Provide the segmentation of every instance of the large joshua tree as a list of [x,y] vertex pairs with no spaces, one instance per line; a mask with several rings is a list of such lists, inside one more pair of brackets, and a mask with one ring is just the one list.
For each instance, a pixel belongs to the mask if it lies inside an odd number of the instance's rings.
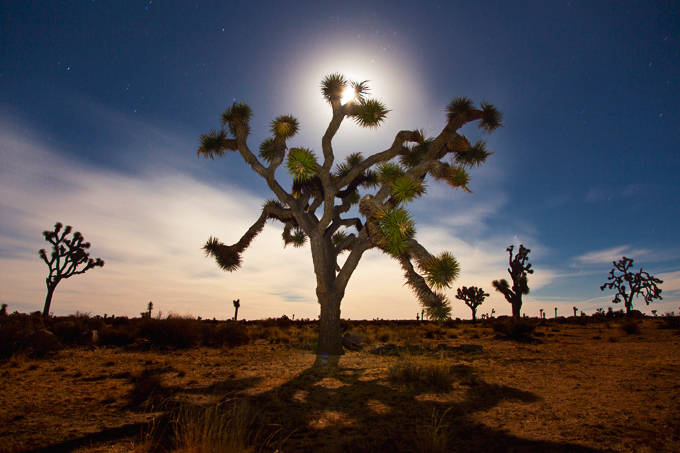
[[503,294],[506,299],[512,306],[512,316],[519,319],[522,305],[522,295],[529,294],[530,290],[528,286],[528,274],[533,274],[534,271],[528,262],[528,255],[531,251],[520,244],[518,253],[513,258],[514,245],[511,245],[505,250],[509,252],[509,266],[508,271],[513,282],[512,289],[506,279],[496,280],[492,281],[492,286],[499,292]]
[[[320,307],[320,322],[317,355],[342,355],[340,307],[347,285],[363,254],[370,249],[377,248],[397,260],[404,271],[406,280],[431,318],[447,317],[451,306],[442,291],[459,275],[459,265],[453,255],[447,252],[434,256],[415,240],[415,222],[404,206],[426,193],[425,182],[428,177],[467,192],[470,179],[468,170],[483,163],[490,154],[483,139],[473,144],[458,131],[467,123],[476,122],[485,133],[501,127],[502,113],[485,101],[477,108],[467,97],[456,98],[447,105],[447,124],[437,137],[427,138],[420,130],[405,130],[398,132],[388,149],[369,156],[356,152],[349,154],[343,162],[336,164],[332,140],[346,117],[363,127],[376,128],[384,121],[389,111],[382,102],[369,98],[367,81],[354,82],[336,73],[324,77],[320,88],[332,111],[332,118],[321,140],[321,157],[308,148],[287,148],[287,141],[298,132],[299,121],[291,115],[281,115],[271,122],[271,136],[260,143],[258,157],[248,146],[252,109],[244,103],[235,103],[221,115],[222,128],[200,136],[198,155],[209,158],[222,157],[229,151],[238,152],[248,165],[264,179],[276,198],[265,202],[260,216],[239,241],[227,246],[212,236],[204,246],[206,254],[213,257],[221,268],[231,272],[240,268],[242,253],[262,230],[267,220],[273,219],[283,223],[283,244],[300,247],[309,242],[316,279],[316,293]],[[292,179],[292,187],[286,191],[276,178],[276,171],[283,164]],[[338,258],[343,252],[348,254],[343,263]],[[349,101],[342,100],[349,93]]]

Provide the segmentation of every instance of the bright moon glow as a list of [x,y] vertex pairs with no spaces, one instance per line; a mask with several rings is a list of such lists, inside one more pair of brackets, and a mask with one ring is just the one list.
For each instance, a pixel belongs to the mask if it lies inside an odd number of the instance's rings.
[[344,89],[342,98],[341,103],[344,104],[351,101],[355,98],[356,94],[354,88],[349,85]]

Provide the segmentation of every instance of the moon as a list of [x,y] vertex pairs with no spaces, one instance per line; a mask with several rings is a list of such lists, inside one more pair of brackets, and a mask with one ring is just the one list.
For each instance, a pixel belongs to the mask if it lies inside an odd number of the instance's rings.
[[341,102],[343,105],[354,100],[356,96],[356,93],[354,89],[351,85],[347,85],[344,90],[342,97]]

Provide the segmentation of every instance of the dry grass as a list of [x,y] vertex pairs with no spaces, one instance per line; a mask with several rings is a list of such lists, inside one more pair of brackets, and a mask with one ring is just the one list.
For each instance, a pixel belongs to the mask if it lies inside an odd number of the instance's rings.
[[[311,325],[273,326],[291,337],[290,344],[272,343],[265,338],[231,349],[201,347],[137,352],[114,346],[98,348],[80,346],[50,354],[41,359],[17,356],[0,363],[0,452],[157,452],[226,450],[230,444],[238,451],[408,452],[412,451],[633,452],[680,452],[680,386],[678,382],[680,335],[661,318],[641,320],[638,334],[625,334],[620,320],[596,324],[541,324],[532,333],[540,342],[524,343],[497,338],[488,325],[441,326],[441,339],[428,338],[418,324],[353,324],[352,331],[388,334],[388,340],[403,345],[420,342],[431,348],[444,342],[450,349],[470,343],[483,347],[482,353],[455,352],[441,357],[416,356],[403,358],[374,356],[366,352],[347,353],[330,373],[313,369],[314,354],[297,346],[315,335]],[[458,331],[457,338],[448,336],[450,330]]]

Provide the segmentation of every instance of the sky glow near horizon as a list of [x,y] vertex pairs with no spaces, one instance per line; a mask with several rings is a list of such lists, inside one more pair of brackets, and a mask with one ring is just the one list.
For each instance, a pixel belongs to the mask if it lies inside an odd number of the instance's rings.
[[[613,291],[600,291],[614,260],[627,256],[662,281],[663,300],[634,306],[645,312],[680,311],[679,181],[680,107],[678,9],[654,1],[644,9],[625,1],[612,8],[578,3],[520,8],[493,2],[481,2],[498,13],[488,17],[480,6],[398,3],[387,13],[385,2],[347,3],[345,8],[309,4],[290,8],[287,26],[272,19],[285,13],[276,6],[259,10],[248,4],[205,2],[192,9],[176,1],[139,9],[143,2],[126,1],[117,10],[105,5],[38,6],[37,2],[13,2],[0,15],[3,22],[0,75],[0,301],[23,313],[43,309],[47,268],[36,252],[48,245],[40,234],[58,221],[72,226],[92,244],[92,257],[102,257],[107,265],[58,284],[51,310],[58,315],[80,312],[137,316],[151,300],[157,310],[221,319],[233,316],[232,299],[241,299],[240,316],[248,320],[285,315],[313,319],[319,314],[309,248],[283,248],[280,225],[270,223],[243,256],[243,268],[232,274],[221,271],[200,249],[211,235],[233,244],[258,217],[261,204],[273,195],[236,153],[214,161],[196,158],[197,136],[219,126],[219,113],[234,100],[253,106],[251,150],[269,134],[269,121],[288,112],[300,119],[301,132],[288,143],[321,151],[321,138],[331,114],[318,89],[322,76],[338,71],[355,81],[369,80],[370,93],[392,110],[381,128],[367,131],[346,119],[334,142],[337,162],[352,151],[368,155],[388,148],[398,130],[421,128],[434,137],[444,125],[446,103],[455,96],[469,95],[476,104],[488,99],[504,113],[504,129],[485,137],[471,126],[464,131],[471,141],[484,137],[494,153],[483,166],[472,170],[471,194],[428,182],[427,195],[408,206],[417,221],[417,238],[433,255],[448,250],[461,262],[461,275],[448,292],[455,317],[470,318],[470,309],[453,297],[458,286],[482,286],[490,295],[477,313],[511,314],[510,305],[490,287],[493,279],[508,278],[506,246],[523,244],[531,250],[530,294],[526,296],[522,312],[570,315],[573,305],[588,313],[612,306]],[[349,285],[342,307],[342,317],[353,319],[412,319],[421,311],[396,262],[376,251],[366,252]],[[274,21],[273,29],[236,50],[230,43],[255,23]],[[69,20],[90,23],[80,32],[68,28]],[[57,23],[56,13],[69,19]],[[459,24],[476,24],[462,31]]]

